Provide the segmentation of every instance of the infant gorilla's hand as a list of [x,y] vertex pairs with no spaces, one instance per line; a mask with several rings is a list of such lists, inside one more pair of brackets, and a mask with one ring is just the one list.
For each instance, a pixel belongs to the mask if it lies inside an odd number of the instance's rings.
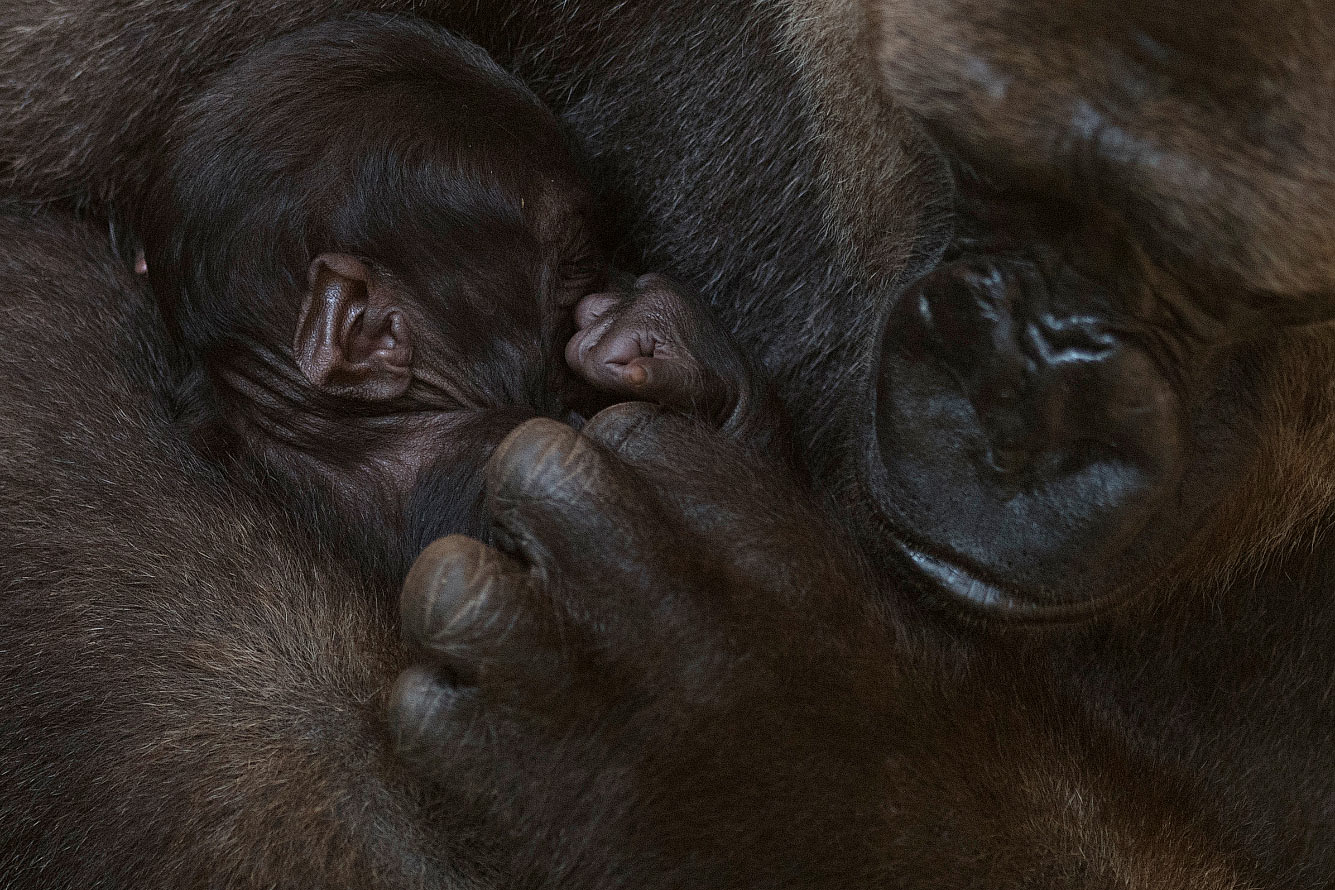
[[589,294],[575,307],[576,332],[566,347],[566,360],[573,370],[597,389],[626,398],[649,401],[706,417],[727,426],[739,412],[751,410],[752,375],[740,352],[695,293],[658,274],[643,275],[626,290]]
[[884,812],[885,706],[893,699],[889,631],[867,604],[861,566],[827,519],[785,475],[698,421],[642,404],[623,404],[600,413],[579,432],[550,420],[531,420],[503,441],[488,466],[488,503],[500,549],[458,535],[437,541],[421,556],[406,582],[402,601],[403,631],[422,662],[404,673],[393,693],[390,716],[397,749],[406,762],[488,816],[509,845],[504,887],[859,887],[870,873]]

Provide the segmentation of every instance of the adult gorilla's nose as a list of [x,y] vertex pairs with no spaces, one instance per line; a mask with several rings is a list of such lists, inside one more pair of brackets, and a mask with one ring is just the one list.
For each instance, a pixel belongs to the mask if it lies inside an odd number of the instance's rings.
[[891,314],[884,337],[877,397],[877,451],[869,477],[877,505],[913,565],[953,597],[971,606],[1027,617],[1064,616],[1106,601],[1152,565],[1158,556],[1139,539],[1172,499],[1183,470],[1186,437],[1181,399],[1150,351],[1147,331],[1119,310],[1114,299],[1072,270],[1023,256],[967,256],[944,265],[916,285]]

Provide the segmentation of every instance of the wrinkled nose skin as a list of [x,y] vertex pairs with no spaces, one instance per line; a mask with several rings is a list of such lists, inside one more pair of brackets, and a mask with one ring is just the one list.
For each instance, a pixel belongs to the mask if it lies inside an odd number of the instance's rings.
[[1138,540],[1171,502],[1181,476],[1186,437],[1181,402],[1131,322],[1115,317],[1105,297],[1049,280],[1024,260],[964,259],[939,268],[907,294],[888,320],[878,382],[876,426],[879,449],[874,498],[912,565],[964,604],[1023,616],[1081,610],[1104,601],[1145,569],[1155,556],[1140,549]]

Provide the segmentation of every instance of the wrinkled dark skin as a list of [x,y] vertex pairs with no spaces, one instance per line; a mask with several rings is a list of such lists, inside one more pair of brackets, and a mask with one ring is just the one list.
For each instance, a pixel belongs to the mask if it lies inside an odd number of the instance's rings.
[[[572,862],[566,823],[624,833],[651,862],[665,848],[683,855],[686,885],[727,854],[686,819],[681,844],[646,850],[632,829],[676,809],[707,808],[722,834],[742,825],[737,869],[713,884],[747,886],[757,858],[784,872],[822,862],[832,880],[865,874],[869,860],[907,887],[1328,887],[1334,875],[1330,704],[1335,616],[1329,592],[1331,370],[1335,353],[1327,328],[1285,325],[1324,312],[1327,43],[1317,5],[877,4],[874,27],[863,30],[860,10],[817,3],[417,7],[462,28],[513,67],[556,107],[590,156],[595,182],[617,211],[608,219],[625,266],[663,269],[702,291],[778,380],[817,488],[836,500],[833,519],[809,514],[796,542],[741,533],[794,509],[794,495],[765,468],[704,490],[705,503],[730,490],[748,495],[740,520],[720,509],[728,530],[665,566],[651,544],[715,510],[665,509],[613,562],[639,557],[692,603],[728,602],[728,581],[742,591],[745,622],[719,625],[826,656],[783,686],[769,684],[772,657],[707,664],[702,675],[769,693],[712,699],[673,685],[645,659],[652,695],[681,704],[663,725],[770,726],[790,713],[779,692],[841,693],[801,712],[793,748],[743,737],[740,751],[711,734],[625,745],[627,682],[602,684],[571,700],[531,702],[544,676],[486,686],[479,643],[447,668],[408,652],[456,690],[490,688],[495,709],[417,712],[413,731],[430,741],[459,738],[461,716],[510,727],[541,766],[528,768],[499,747],[470,749],[453,782],[449,762],[425,756],[434,795],[539,773],[545,783],[515,792],[536,819],[480,836],[454,830],[447,853],[414,818],[356,820],[373,809],[329,806],[134,756],[161,778],[140,797],[111,782],[113,801],[155,816],[136,822],[133,843],[107,820],[85,822],[50,787],[88,787],[112,772],[115,747],[62,731],[107,679],[41,635],[50,610],[16,615],[7,636],[44,655],[8,665],[18,684],[51,686],[62,716],[9,710],[50,749],[16,751],[6,725],[6,764],[23,763],[7,815],[41,804],[60,838],[31,829],[4,864],[18,886],[76,885],[100,864],[134,887],[199,863],[226,863],[235,886],[318,876],[326,885],[365,886],[364,874],[337,868],[324,838],[355,838],[346,860],[413,862],[401,887],[476,857],[524,878]],[[123,45],[99,37],[126,32],[112,4],[34,31],[12,30],[4,46],[69,46],[68,59],[15,50],[0,156],[11,192],[43,201],[71,196],[95,207],[132,189],[167,106],[237,50],[322,13],[310,7],[144,10]],[[892,772],[884,799],[885,843],[810,850],[803,817],[822,827],[844,797],[858,829],[873,774],[854,741],[833,732],[809,763],[822,785],[748,783],[767,764],[801,762],[819,723],[862,728],[838,711],[842,700],[879,719],[877,671],[866,688],[848,679],[861,625],[848,613],[764,619],[793,576],[758,569],[812,541],[852,547],[866,564],[878,619],[897,627],[877,663],[896,665],[903,682],[870,738]],[[588,601],[656,601],[615,572],[606,583],[586,567],[590,552],[613,560],[597,519],[624,516],[625,501],[587,503],[543,527],[554,541],[591,528],[578,559],[538,561],[564,604],[562,573],[585,580]],[[326,787],[353,786],[395,763],[372,767],[336,755],[373,748],[381,725],[322,722],[328,741],[309,741],[310,709],[282,696],[262,700],[285,715],[280,735],[325,767]],[[1215,126],[1174,131],[1181,103],[1117,102],[1106,73],[1153,45],[1137,38],[1188,34],[1188,62],[1141,80],[1216,116]],[[973,471],[1031,469],[1060,524],[1006,540],[986,507],[1014,480]],[[184,789],[238,788],[231,810],[251,829],[223,841],[162,817]],[[1183,433],[1159,446],[1123,415],[1061,396],[1065,380],[1109,392],[1111,404],[1149,398],[1154,428]],[[679,666],[659,639],[594,634],[557,664],[580,666],[639,647]],[[616,848],[593,849],[593,886],[653,886]],[[1131,498],[1088,503],[1078,472],[1091,462],[1134,484]],[[878,91],[929,122],[950,178],[902,127],[904,117],[869,98]],[[1032,360],[1049,332],[1078,319],[1070,365]],[[1164,140],[1189,160],[1161,176],[1126,147]],[[241,756],[215,735],[192,750],[197,763],[278,762]],[[1027,564],[959,565],[987,537]],[[8,570],[39,604],[48,592],[37,557]],[[1118,127],[1073,129],[1080,100],[1104,114],[1115,103]],[[913,543],[951,570],[921,575],[898,542],[923,529]],[[43,414],[40,403],[22,413],[30,436],[91,408]],[[585,782],[591,762],[618,764],[625,794]],[[174,688],[171,675],[116,674],[117,688]],[[1099,562],[1074,579],[1060,559],[1098,543]],[[914,343],[902,331],[954,322],[938,334],[961,350]],[[985,393],[993,368],[1010,369],[1016,399]],[[292,614],[255,621],[284,640],[307,632],[292,629]],[[142,603],[141,590],[101,574],[99,588]],[[72,520],[40,539],[43,555],[79,527]],[[301,587],[289,579],[248,582],[285,597]],[[604,824],[578,805],[623,802]],[[193,53],[143,51],[194,35]],[[266,540],[266,559],[291,560],[292,544]],[[728,787],[738,774],[775,809]],[[925,422],[916,431],[879,422],[883,413]],[[1035,630],[1012,619],[1058,617],[1072,621]],[[1226,186],[1209,190],[1173,171],[1202,173]],[[49,456],[25,464],[33,478],[51,476]],[[673,761],[700,783],[665,782]],[[991,108],[1000,83],[1002,119],[963,112]],[[151,605],[175,591],[170,581],[148,587]],[[809,586],[838,602],[843,581]],[[688,481],[648,483],[656,499]],[[570,732],[556,732],[567,713],[587,716]],[[914,486],[931,487],[933,503],[906,498]],[[917,387],[882,389],[877,381],[910,379]],[[169,565],[152,577],[196,577]],[[734,562],[737,544],[763,557]],[[91,473],[78,491],[105,491]],[[904,358],[912,347],[940,364]]]
[[[631,873],[650,886],[831,886],[872,875],[876,858],[821,856],[821,850],[883,843],[880,807],[887,781],[875,765],[883,747],[896,669],[884,658],[893,630],[874,616],[857,559],[840,536],[821,534],[822,517],[800,490],[779,482],[775,492],[791,508],[757,527],[750,498],[739,493],[735,481],[756,472],[765,480],[782,480],[781,466],[762,463],[699,427],[641,404],[625,404],[600,413],[579,433],[552,421],[529,422],[507,437],[488,464],[488,508],[504,553],[461,535],[440,539],[417,561],[401,601],[403,632],[422,662],[401,677],[390,703],[396,749],[426,776],[442,779],[479,809],[518,850],[507,887],[619,885]],[[785,812],[794,830],[756,830],[755,812]],[[733,550],[719,541],[739,521],[755,532]],[[588,548],[593,540],[620,540],[617,547]],[[732,563],[756,565],[755,573],[731,570]],[[628,466],[617,452],[645,459]]]

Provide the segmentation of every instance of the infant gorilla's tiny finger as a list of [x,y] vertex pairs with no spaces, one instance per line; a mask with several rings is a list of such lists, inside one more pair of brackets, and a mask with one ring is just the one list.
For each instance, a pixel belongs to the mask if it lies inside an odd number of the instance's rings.
[[567,348],[567,360],[574,371],[587,373],[596,370],[598,366],[611,363],[623,364],[635,358],[653,355],[655,342],[648,328],[635,317],[617,313],[606,315],[575,334]]
[[565,350],[565,358],[569,368],[582,376],[591,383],[598,384],[588,373],[588,366],[593,364],[590,358],[590,353],[604,338],[615,322],[613,318],[605,318],[588,327],[578,330],[567,343]]
[[608,393],[630,399],[654,402],[674,409],[687,410],[698,407],[711,409],[712,405],[702,404],[707,393],[704,379],[697,369],[676,359],[665,359],[653,357],[637,357],[623,363],[604,361],[590,361],[581,366],[580,371],[587,382]]
[[705,390],[705,382],[696,369],[679,361],[654,358],[642,358],[634,360],[622,367],[618,374],[622,382],[619,392],[637,399],[656,402],[674,408],[692,408]]
[[597,293],[586,296],[580,300],[575,309],[574,319],[577,327],[582,330],[589,327],[601,319],[606,312],[624,299],[620,295],[611,293]]
[[607,392],[639,400],[653,401],[678,409],[698,408],[700,399],[710,394],[708,383],[694,359],[658,342],[646,328],[618,323],[593,327],[572,339],[568,357],[573,369],[592,385]]

